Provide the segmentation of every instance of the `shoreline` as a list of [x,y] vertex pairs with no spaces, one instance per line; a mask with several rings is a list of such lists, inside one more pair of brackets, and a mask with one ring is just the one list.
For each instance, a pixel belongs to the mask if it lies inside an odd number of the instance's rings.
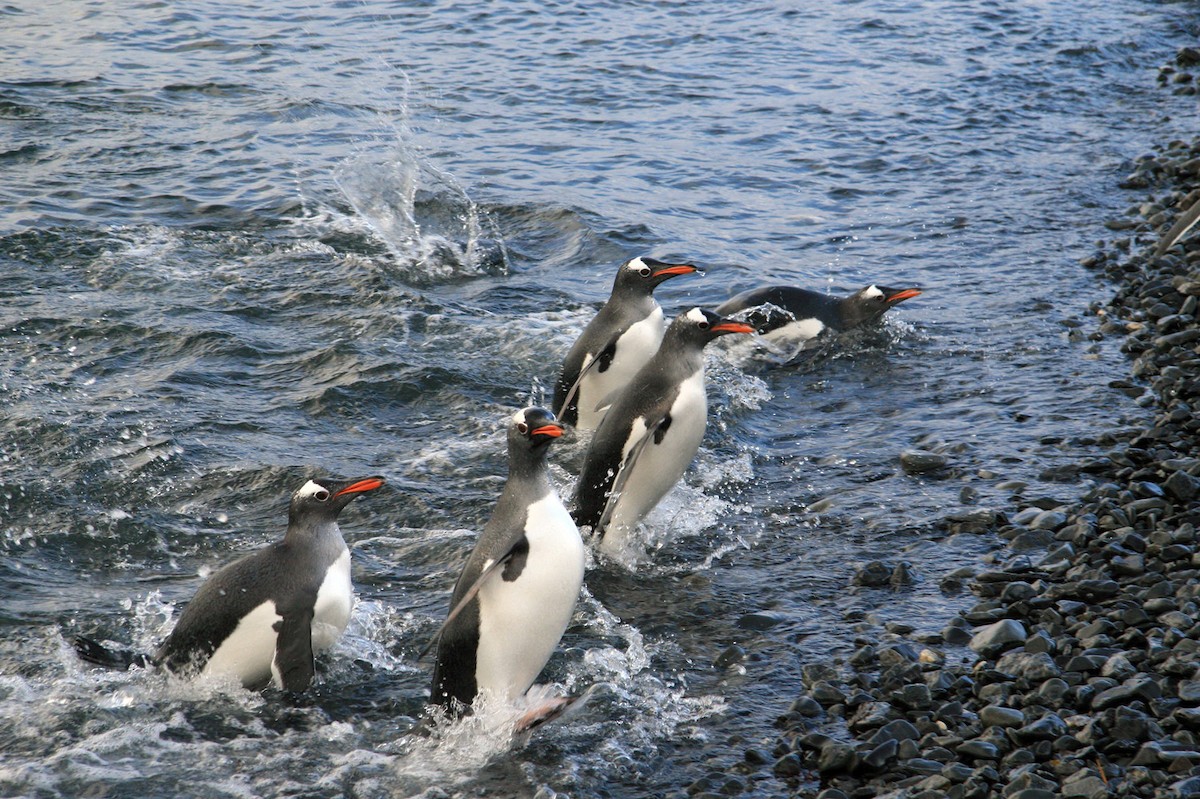
[[[1093,339],[1122,336],[1121,350],[1131,359],[1129,378],[1111,382],[1154,415],[1147,426],[1099,434],[1109,453],[1076,464],[1092,486],[1067,506],[1016,508],[1011,516],[981,509],[946,517],[948,532],[995,533],[1011,543],[976,573],[959,570],[941,578],[944,591],[966,586],[979,600],[948,623],[938,640],[898,637],[862,646],[843,664],[813,663],[803,668],[804,689],[776,723],[779,733],[772,753],[747,750],[745,770],[768,769],[798,794],[827,799],[958,799],[1200,795],[1200,480],[1200,320],[1200,233],[1171,229],[1176,221],[1200,206],[1200,139],[1174,141],[1142,159],[1119,187],[1137,192],[1157,191],[1106,226],[1118,236],[1081,261],[1084,268],[1102,274],[1114,287],[1112,299],[1089,307],[1096,329],[1072,332]],[[1185,47],[1158,77],[1178,93],[1196,94],[1196,81],[1187,69],[1200,64],[1200,53]],[[951,664],[941,646],[966,646],[977,659]],[[693,785],[691,796],[719,795]]]

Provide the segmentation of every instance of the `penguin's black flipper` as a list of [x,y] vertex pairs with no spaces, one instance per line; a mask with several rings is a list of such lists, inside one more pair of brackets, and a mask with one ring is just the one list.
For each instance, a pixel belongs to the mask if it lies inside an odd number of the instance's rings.
[[78,634],[73,640],[73,646],[80,659],[88,663],[115,670],[127,670],[133,666],[147,668],[154,664],[150,656],[130,650],[116,650],[110,649],[93,639]]
[[614,338],[581,370],[567,391],[562,402],[555,404],[559,407],[553,409],[555,416],[562,418],[567,409],[571,407],[573,401],[585,376],[593,369],[602,364],[601,371],[605,371],[611,363],[615,354],[617,338]]
[[314,610],[313,605],[308,604],[284,615],[282,621],[277,623],[278,629],[274,658],[272,662],[272,671],[277,674],[283,690],[294,692],[304,692],[311,684],[315,671],[311,632]]
[[[489,576],[499,569],[507,566],[514,556],[520,551],[528,552],[528,545],[523,535],[503,557],[498,559],[485,569],[463,595],[456,605],[451,609],[445,620],[417,656],[418,661],[432,649],[446,629],[478,593]],[[520,546],[522,542],[526,542],[523,550]]]
[[645,434],[636,444],[622,463],[609,491],[605,506],[599,520],[593,529],[602,537],[609,523],[617,505],[619,499],[633,471],[634,466],[637,460],[651,442],[657,443],[661,442],[661,435],[670,425],[670,415],[666,414],[656,423],[648,429]]

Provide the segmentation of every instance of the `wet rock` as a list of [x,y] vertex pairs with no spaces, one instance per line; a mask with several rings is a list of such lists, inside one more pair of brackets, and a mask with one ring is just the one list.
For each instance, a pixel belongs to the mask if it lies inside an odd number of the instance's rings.
[[907,473],[913,475],[925,475],[938,472],[945,469],[948,465],[948,458],[944,455],[917,449],[910,449],[902,452],[899,457],[901,468]]
[[956,752],[959,755],[971,758],[985,760],[997,760],[1001,757],[1001,752],[998,746],[990,742],[978,739],[963,742],[957,747]]
[[888,741],[918,740],[921,736],[920,731],[910,722],[904,719],[896,719],[881,726],[867,741],[871,744],[877,744]]
[[1137,670],[1123,653],[1116,653],[1109,657],[1105,662],[1101,669],[1101,676],[1113,678],[1119,680],[1124,680],[1136,674]]
[[850,772],[856,767],[859,757],[854,747],[849,744],[835,740],[831,740],[821,747],[817,765],[818,770],[822,773]]
[[988,705],[981,709],[979,713],[980,720],[985,726],[1016,727],[1024,725],[1025,721],[1024,713],[1019,709],[994,705]]
[[896,713],[890,703],[879,701],[869,701],[860,705],[848,722],[851,729],[858,732],[880,727],[893,719]]
[[777,776],[783,778],[793,778],[799,776],[803,770],[802,759],[795,753],[790,753],[778,759],[775,763],[773,769],[773,773]]
[[1174,498],[1181,501],[1188,501],[1194,498],[1200,491],[1200,480],[1183,471],[1175,471],[1165,481],[1164,486],[1168,493]]
[[1177,690],[1177,696],[1182,702],[1190,704],[1200,703],[1200,681],[1192,680],[1181,680],[1178,685]]
[[897,740],[889,739],[880,743],[862,758],[863,765],[873,769],[882,769],[890,763],[895,761],[899,745]]
[[838,672],[834,667],[826,663],[810,663],[801,667],[801,680],[803,684],[811,689],[818,682],[830,683],[835,682],[838,678]]
[[1030,771],[1023,771],[1015,776],[1007,785],[1004,790],[1004,794],[1011,799],[1017,792],[1033,790],[1049,792],[1053,795],[1058,789],[1058,783]]
[[817,700],[810,696],[806,696],[802,695],[793,701],[789,711],[799,714],[800,716],[810,718],[817,717],[823,714],[824,710],[821,704]]
[[839,688],[833,684],[824,680],[820,680],[811,685],[809,691],[811,698],[820,704],[826,707],[836,704],[846,703],[847,699],[847,695]]
[[1184,797],[1195,797],[1200,796],[1200,775],[1183,779],[1173,783],[1169,786],[1167,796],[1183,798]]
[[1040,682],[1060,674],[1060,669],[1051,656],[1045,652],[1033,653],[1022,651],[1015,651],[1002,656],[996,666],[997,670],[1003,673],[1032,682]]
[[893,569],[881,561],[871,561],[857,568],[852,580],[854,585],[874,587],[889,585]]
[[1097,775],[1088,770],[1077,772],[1065,778],[1059,792],[1062,797],[1081,797],[1085,799],[1100,799],[1111,795],[1108,785]]
[[1027,636],[1024,626],[1018,621],[1011,619],[1003,619],[981,629],[970,640],[969,647],[974,651],[985,657],[992,657],[1023,642]]
[[785,617],[779,614],[764,611],[745,614],[739,618],[737,624],[739,628],[748,630],[763,631],[770,629],[785,621]]
[[1038,530],[1057,531],[1067,524],[1067,514],[1057,510],[1046,510],[1039,513],[1028,525],[1034,529]]
[[1049,741],[1066,734],[1068,729],[1065,723],[1057,714],[1049,713],[1040,719],[1023,727],[1016,729],[1013,734],[1017,741],[1025,744],[1044,740]]

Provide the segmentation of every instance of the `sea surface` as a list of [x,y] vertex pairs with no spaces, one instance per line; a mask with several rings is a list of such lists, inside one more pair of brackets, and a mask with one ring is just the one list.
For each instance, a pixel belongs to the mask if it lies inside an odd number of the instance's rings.
[[[9,0],[0,9],[0,792],[13,797],[660,797],[703,780],[749,797],[785,796],[791,789],[765,766],[725,784],[747,749],[773,750],[774,722],[798,693],[803,665],[845,659],[863,639],[936,633],[972,597],[940,591],[940,578],[1001,546],[992,536],[944,534],[947,515],[1078,496],[1087,483],[1049,479],[1106,448],[1101,433],[1143,417],[1115,341],[1088,339],[1098,322],[1086,310],[1110,291],[1079,265],[1112,217],[1145,194],[1116,188],[1137,157],[1198,127],[1196,101],[1157,86],[1158,69],[1200,33],[1196,2],[666,1],[507,2]],[[868,284],[924,289],[885,320],[782,367],[748,341],[709,347],[709,434],[684,482],[649,519],[637,558],[593,561],[572,624],[542,678],[552,691],[594,691],[582,713],[516,741],[487,713],[419,739],[407,733],[424,706],[431,663],[417,656],[444,616],[452,583],[505,478],[503,425],[516,408],[548,399],[561,357],[607,295],[617,265],[639,253],[704,267],[657,292],[669,314],[757,285],[784,282],[842,295]],[[80,664],[67,641],[78,632],[144,650],[163,638],[206,574],[283,534],[288,496],[312,475],[378,475],[390,482],[341,514],[359,598],[346,637],[320,661],[317,687],[302,699],[149,672],[107,673]],[[910,564],[911,586],[855,587],[855,568],[873,560]],[[552,450],[554,480],[568,496],[586,442],[571,434]],[[926,476],[905,474],[898,455],[916,447],[945,454],[949,469]]]

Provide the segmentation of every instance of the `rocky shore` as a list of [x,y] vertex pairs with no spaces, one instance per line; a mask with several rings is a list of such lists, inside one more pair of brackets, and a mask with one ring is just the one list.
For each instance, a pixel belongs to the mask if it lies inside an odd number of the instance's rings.
[[[1200,232],[1171,244],[1174,223],[1200,199],[1200,140],[1172,142],[1154,155],[1142,157],[1122,186],[1150,196],[1108,227],[1117,235],[1082,263],[1118,287],[1112,301],[1090,307],[1096,325],[1075,328],[1072,337],[1119,337],[1132,362],[1130,378],[1112,383],[1153,414],[1145,428],[1118,430],[1096,437],[1110,452],[1071,468],[1091,488],[1072,505],[1034,501],[1006,512],[977,510],[945,519],[946,533],[996,532],[1011,544],[984,567],[943,576],[944,591],[969,589],[979,600],[936,635],[863,637],[847,664],[810,663],[803,671],[804,690],[779,720],[774,751],[747,750],[745,771],[771,770],[802,795],[826,799],[907,798],[1200,797],[1200,416]],[[1200,65],[1200,54],[1186,49],[1159,77],[1180,92],[1196,92],[1190,68]],[[871,564],[856,577],[860,581],[901,579],[884,564]],[[693,785],[692,796],[721,793],[716,785]],[[974,657],[945,657],[956,648]]]

